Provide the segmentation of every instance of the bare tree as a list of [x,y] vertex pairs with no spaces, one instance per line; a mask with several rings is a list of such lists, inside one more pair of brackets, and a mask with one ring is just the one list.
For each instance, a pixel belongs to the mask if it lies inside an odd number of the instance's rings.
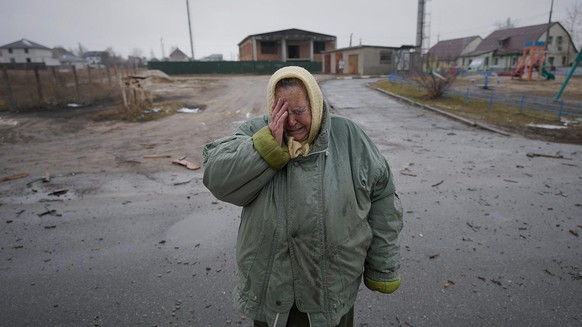
[[514,20],[513,22],[509,16],[504,22],[497,21],[495,24],[497,30],[503,30],[512,28],[516,27],[515,26]]
[[578,2],[574,2],[571,7],[566,9],[566,16],[564,20],[564,27],[569,33],[574,43],[579,51],[582,44],[582,3]]
[[141,58],[142,57],[142,53],[143,53],[141,49],[137,48],[133,48],[130,55],[137,58]]
[[84,47],[79,41],[78,45],[78,49],[76,55],[80,57],[84,57],[83,56],[87,51],[86,47]]
[[440,72],[440,73],[434,70],[428,72],[416,71],[413,78],[415,82],[419,84],[426,92],[427,98],[432,99],[438,99],[442,97],[445,93],[452,85],[455,80],[457,75],[452,73],[450,70],[444,70]]

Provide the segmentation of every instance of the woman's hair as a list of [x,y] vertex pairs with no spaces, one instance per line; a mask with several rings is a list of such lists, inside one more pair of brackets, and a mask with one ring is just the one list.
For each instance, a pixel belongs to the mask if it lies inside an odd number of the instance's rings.
[[291,78],[284,78],[278,81],[275,86],[275,89],[281,88],[296,87],[300,87],[304,89],[306,91],[305,85],[303,83],[300,79],[293,77],[289,77]]

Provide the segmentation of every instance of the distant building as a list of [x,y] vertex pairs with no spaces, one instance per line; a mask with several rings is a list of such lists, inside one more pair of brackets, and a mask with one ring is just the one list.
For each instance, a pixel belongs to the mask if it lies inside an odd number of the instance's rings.
[[546,42],[546,36],[549,26],[549,36],[547,39],[547,52],[545,56],[550,65],[559,67],[570,66],[575,58],[578,52],[569,34],[559,22],[555,22],[550,24],[544,24],[499,30],[492,33],[488,36],[477,46],[475,50],[463,56],[463,66],[471,66],[478,70],[495,70],[512,71],[523,54],[524,47],[526,43],[533,43]]
[[18,41],[4,45],[0,47],[0,63],[13,64],[43,64],[47,66],[56,66],[60,65],[59,61],[53,57],[53,54],[51,49],[47,47],[23,38]]
[[141,67],[147,64],[147,60],[145,58],[137,56],[128,56],[127,63],[129,65],[133,67]]
[[77,69],[82,69],[87,67],[87,60],[77,56],[61,47],[57,47],[52,49],[53,57],[59,61],[62,68],[67,68],[74,67]]
[[170,53],[169,57],[169,61],[175,61],[173,62],[179,61],[183,62],[188,61],[190,60],[188,56],[178,48],[176,48]]
[[83,54],[84,59],[87,60],[87,63],[89,67],[103,67],[105,63],[105,58],[109,57],[109,53],[105,51],[88,51]]
[[289,29],[279,31],[250,35],[245,38],[238,44],[240,61],[308,61],[317,62],[323,60],[322,55],[323,51],[336,49],[336,37],[334,36],[296,29]]
[[221,54],[211,54],[211,55],[201,58],[200,61],[223,61],[223,55]]
[[334,74],[367,75],[383,75],[400,70],[408,70],[410,67],[410,49],[415,48],[411,46],[393,47],[380,46],[360,45],[359,46],[336,49],[322,52],[323,56],[323,72]]
[[428,50],[429,61],[432,67],[437,69],[442,68],[456,67],[458,66],[463,67],[467,65],[464,61],[466,55],[474,51],[482,41],[481,36],[470,36],[472,37],[467,37],[440,41]]

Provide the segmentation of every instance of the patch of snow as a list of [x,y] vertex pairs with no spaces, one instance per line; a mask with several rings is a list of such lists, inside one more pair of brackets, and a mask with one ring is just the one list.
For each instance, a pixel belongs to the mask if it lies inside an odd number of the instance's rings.
[[183,107],[183,108],[178,109],[177,112],[184,113],[197,113],[201,110],[198,108],[196,108],[192,109]]
[[0,116],[0,125],[16,126],[18,123],[17,121],[13,120],[8,120],[2,119]]
[[69,107],[74,108],[81,107],[82,105],[74,103],[70,103],[66,106]]
[[553,125],[537,124],[529,124],[526,126],[531,127],[539,128],[550,129],[564,129],[568,127],[566,126]]

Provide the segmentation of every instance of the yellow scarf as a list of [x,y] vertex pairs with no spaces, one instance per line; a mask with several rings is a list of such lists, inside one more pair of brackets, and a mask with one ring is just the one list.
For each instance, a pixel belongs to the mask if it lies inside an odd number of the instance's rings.
[[267,104],[271,115],[272,113],[271,109],[275,99],[275,87],[278,81],[287,78],[297,78],[302,81],[307,91],[310,103],[311,115],[311,126],[307,140],[303,142],[295,141],[293,137],[289,138],[287,142],[290,157],[295,158],[301,155],[306,156],[310,150],[310,146],[318,135],[321,124],[323,109],[323,95],[313,75],[303,68],[296,66],[287,66],[276,71],[270,78],[267,89]]

